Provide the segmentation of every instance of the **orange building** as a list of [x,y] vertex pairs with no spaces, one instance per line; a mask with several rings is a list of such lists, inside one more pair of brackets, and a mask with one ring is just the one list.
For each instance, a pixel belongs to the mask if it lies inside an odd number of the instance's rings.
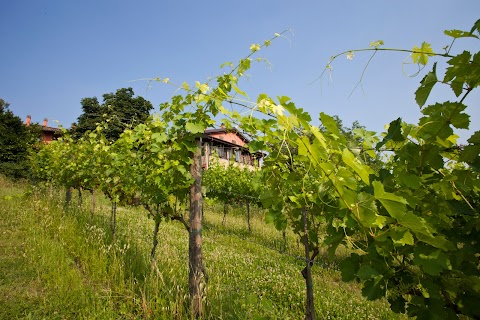
[[[44,143],[48,144],[52,141],[57,139],[61,134],[61,129],[48,126],[48,120],[49,119],[45,118],[41,127],[40,141]],[[31,116],[29,115],[28,114],[24,125],[29,126],[31,123]]]
[[246,136],[236,129],[234,128],[227,130],[222,123],[222,127],[218,129],[206,129],[203,136],[204,154],[202,161],[204,169],[208,169],[210,163],[214,154],[216,153],[219,163],[225,165],[233,164],[251,169],[260,168],[263,157],[265,156],[262,152],[250,153],[248,146],[249,140]]

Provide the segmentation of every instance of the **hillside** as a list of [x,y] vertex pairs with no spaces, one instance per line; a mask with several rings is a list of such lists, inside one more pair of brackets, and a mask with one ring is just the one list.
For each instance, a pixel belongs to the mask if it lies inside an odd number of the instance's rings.
[[[88,193],[84,193],[82,207],[77,207],[77,198],[73,199],[71,208],[64,212],[61,192],[50,195],[28,185],[15,183],[0,177],[0,319],[26,318],[30,319],[47,318],[124,319],[188,319],[188,235],[180,222],[161,222],[155,263],[151,265],[149,256],[152,244],[153,221],[147,217],[146,211],[138,207],[119,208],[116,240],[112,240],[109,224],[110,215],[109,202],[98,198],[96,211],[91,220]],[[251,235],[248,231],[242,208],[232,208],[227,218],[226,225],[222,225],[222,206],[208,200],[205,205],[205,226],[203,232],[203,248],[208,276],[206,314],[207,319],[303,319],[305,283],[300,273],[305,263],[298,257],[302,253],[293,234],[287,234],[287,254],[278,251],[283,245],[282,234],[266,223],[260,210],[253,210]],[[334,262],[328,263],[320,259],[313,269],[316,310],[320,319],[394,319],[400,317],[392,313],[384,300],[370,302],[362,298],[359,284],[342,282]]]

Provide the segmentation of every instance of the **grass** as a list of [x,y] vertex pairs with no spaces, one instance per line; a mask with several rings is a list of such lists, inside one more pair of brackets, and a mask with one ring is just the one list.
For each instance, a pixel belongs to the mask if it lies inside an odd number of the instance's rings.
[[[146,212],[139,208],[119,208],[116,240],[112,241],[109,225],[109,203],[98,198],[99,205],[92,221],[87,200],[83,208],[73,207],[65,213],[63,209],[62,194],[56,193],[51,197],[37,190],[26,192],[30,188],[27,184],[13,183],[0,177],[0,319],[68,319],[72,318],[95,319],[189,319],[188,304],[188,235],[182,225],[176,222],[161,222],[155,263],[151,264],[149,256],[152,242],[153,221],[147,218]],[[287,247],[291,255],[280,254],[278,250],[283,244],[283,237],[272,225],[265,225],[261,211],[252,209],[252,234],[248,232],[245,216],[241,208],[229,210],[226,225],[222,225],[223,207],[208,201],[205,206],[205,226],[203,234],[203,250],[209,281],[205,289],[207,294],[205,319],[303,319],[305,283],[300,273],[304,264],[292,255],[301,255],[301,249],[292,233],[287,233]],[[342,282],[339,272],[333,268],[324,268],[319,264],[313,267],[316,311],[319,319],[396,319],[404,316],[391,313],[385,300],[367,301],[361,296],[359,284]]]

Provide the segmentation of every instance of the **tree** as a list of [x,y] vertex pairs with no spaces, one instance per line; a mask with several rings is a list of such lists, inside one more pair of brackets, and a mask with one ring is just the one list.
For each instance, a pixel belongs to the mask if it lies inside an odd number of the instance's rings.
[[29,148],[36,142],[39,136],[39,129],[38,125],[32,125],[28,127],[23,124],[21,118],[17,116],[16,117],[10,109],[9,111],[9,104],[0,98],[0,173],[16,178],[26,177],[28,172],[27,160]]
[[90,98],[82,98],[81,103],[83,112],[78,118],[78,122],[72,129],[74,138],[78,138],[88,131],[94,131],[99,123],[105,122],[109,125],[104,131],[106,138],[111,141],[117,140],[126,127],[132,127],[145,121],[148,117],[150,111],[153,107],[151,103],[142,97],[138,96],[134,98],[134,93],[132,88],[122,88],[113,93],[108,93],[103,95],[103,102],[101,105],[96,97]]

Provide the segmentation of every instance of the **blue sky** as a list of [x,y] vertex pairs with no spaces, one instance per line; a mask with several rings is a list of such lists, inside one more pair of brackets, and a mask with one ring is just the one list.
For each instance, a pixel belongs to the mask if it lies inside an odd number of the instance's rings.
[[[437,52],[451,42],[443,33],[445,29],[469,29],[480,16],[480,0],[370,1],[271,1],[267,0],[221,1],[85,0],[81,1],[25,0],[3,1],[0,5],[0,97],[9,102],[12,111],[24,119],[28,113],[36,123],[47,117],[50,125],[56,126],[55,120],[67,127],[81,114],[80,100],[85,97],[98,97],[123,87],[133,87],[135,92],[152,102],[156,111],[161,102],[168,101],[175,91],[172,87],[156,82],[150,88],[145,81],[131,81],[143,78],[168,77],[175,83],[201,81],[221,73],[219,66],[226,61],[237,61],[248,54],[251,43],[259,43],[286,29],[292,30],[258,55],[271,61],[270,67],[264,64],[255,65],[243,87],[253,101],[260,92],[273,96],[284,95],[291,97],[297,106],[306,109],[316,120],[320,112],[339,115],[347,126],[356,120],[371,130],[381,131],[386,124],[400,116],[408,122],[416,123],[421,114],[414,100],[414,93],[424,73],[414,78],[404,75],[415,71],[411,66],[402,70],[402,63],[409,55],[398,53],[379,53],[371,63],[363,79],[362,86],[349,96],[358,81],[370,54],[357,54],[351,62],[343,57],[334,63],[331,78],[327,76],[310,85],[320,74],[331,56],[345,50],[368,47],[370,42],[381,39],[387,47],[408,49],[427,40]],[[480,130],[480,97],[477,92],[466,100],[471,117],[471,131]],[[435,88],[429,103],[441,99],[454,99],[448,88]],[[454,48],[478,51],[480,41],[462,40]],[[470,134],[461,133],[464,140]]]

